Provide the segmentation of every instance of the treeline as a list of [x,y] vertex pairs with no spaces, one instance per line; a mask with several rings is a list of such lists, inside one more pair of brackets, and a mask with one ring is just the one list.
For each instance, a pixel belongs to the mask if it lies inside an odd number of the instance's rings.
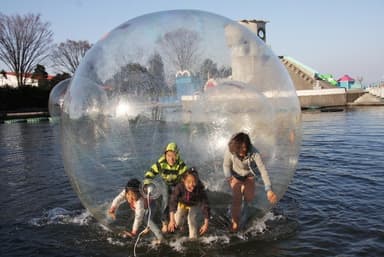
[[[36,109],[47,109],[49,96],[51,90],[58,82],[72,76],[81,59],[92,45],[85,41],[78,41],[68,40],[59,44],[53,44],[53,33],[50,28],[50,23],[43,21],[40,14],[24,14],[6,15],[0,12],[0,61],[7,67],[12,67],[10,71],[15,73],[17,84],[0,88],[0,113],[16,111],[33,111]],[[48,64],[58,72],[56,76],[51,78],[46,71],[43,63]],[[38,80],[38,87],[29,85],[26,78],[31,74],[33,79]],[[6,73],[3,69],[0,73],[0,79],[7,79]]]
[[43,110],[43,111],[47,110],[50,91],[50,89],[37,87],[26,86],[21,88],[14,88],[8,87],[0,88],[0,111],[4,112],[11,111],[22,111]]
[[[25,86],[15,88],[10,86],[0,87],[0,112],[19,111],[33,111],[37,109],[39,110],[48,111],[48,102],[50,93],[53,87],[61,81],[66,79],[70,77],[70,75],[66,73],[58,74],[50,80],[47,79],[47,74],[43,66],[38,66],[42,69],[36,69],[33,75],[39,77],[38,82],[38,86],[25,85]],[[43,72],[39,73],[39,70]]]

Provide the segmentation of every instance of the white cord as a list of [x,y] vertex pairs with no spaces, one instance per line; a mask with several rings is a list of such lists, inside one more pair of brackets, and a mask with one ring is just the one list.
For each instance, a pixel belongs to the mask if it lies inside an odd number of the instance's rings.
[[250,170],[250,171],[255,177],[256,179],[256,175],[257,176],[255,172],[251,166],[251,159],[250,161],[251,157],[255,163],[255,161],[249,154],[248,162],[248,166]]
[[134,246],[134,257],[136,257],[136,248],[139,241],[141,235],[148,229],[149,229],[149,224],[151,216],[150,199],[150,194],[149,189],[147,195],[147,199],[148,211],[149,209],[148,215],[147,226],[139,233],[135,243]]

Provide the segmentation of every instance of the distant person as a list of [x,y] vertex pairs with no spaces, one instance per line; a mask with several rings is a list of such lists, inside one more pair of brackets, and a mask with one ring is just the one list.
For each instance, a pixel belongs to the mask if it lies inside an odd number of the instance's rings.
[[[124,231],[120,234],[125,237],[130,237],[132,238],[136,236],[141,225],[144,219],[148,214],[148,202],[140,193],[140,181],[134,178],[128,181],[126,185],[124,190],[118,195],[114,199],[109,210],[109,215],[114,219],[116,219],[116,212],[118,208],[123,202],[127,201],[130,207],[134,212],[134,219],[131,231]],[[164,240],[163,236],[160,231],[156,224],[150,219],[148,222],[148,229],[152,231],[156,237],[158,242],[160,243]]]
[[241,132],[234,135],[230,141],[224,155],[223,168],[224,174],[232,190],[231,221],[231,230],[234,232],[238,231],[241,213],[241,206],[244,200],[244,208],[246,209],[248,204],[254,199],[255,195],[255,173],[254,169],[257,169],[260,174],[264,184],[268,201],[272,204],[277,203],[277,196],[272,190],[270,179],[267,171],[265,167],[260,154],[254,146],[252,145],[248,134]]
[[144,179],[145,190],[149,189],[153,186],[151,181],[156,177],[154,176],[160,175],[167,186],[167,202],[166,206],[163,211],[161,219],[162,223],[162,232],[164,233],[168,232],[169,214],[169,208],[168,204],[169,200],[169,197],[172,193],[173,189],[180,180],[183,174],[188,168],[184,162],[181,158],[179,154],[179,150],[177,144],[171,141],[165,148],[163,153],[160,157],[157,162],[152,165],[149,170],[145,172]]
[[[189,231],[189,238],[193,239],[197,238],[198,234],[202,235],[207,232],[209,224],[210,210],[207,195],[203,183],[199,180],[198,173],[193,167],[184,173],[182,180],[175,188],[170,198],[169,209],[170,207],[170,221],[168,227],[169,231],[172,232],[177,228],[182,226],[185,221],[185,216],[187,216]],[[201,208],[204,218],[204,222],[200,229],[198,228],[197,219],[198,212]]]

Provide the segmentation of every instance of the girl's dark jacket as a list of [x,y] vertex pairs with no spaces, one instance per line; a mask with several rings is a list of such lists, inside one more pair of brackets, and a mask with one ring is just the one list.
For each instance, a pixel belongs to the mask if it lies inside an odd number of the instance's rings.
[[193,206],[200,205],[204,218],[210,218],[210,210],[207,195],[204,186],[199,179],[196,186],[192,192],[187,191],[184,186],[183,182],[179,182],[174,189],[170,198],[169,207],[171,212],[176,212],[179,203],[183,203],[182,204],[188,207]]

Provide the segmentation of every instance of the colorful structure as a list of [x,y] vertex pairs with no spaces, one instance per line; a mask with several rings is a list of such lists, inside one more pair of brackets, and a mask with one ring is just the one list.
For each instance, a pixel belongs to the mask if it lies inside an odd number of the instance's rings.
[[355,82],[355,80],[348,75],[346,74],[337,80],[338,84],[338,86],[343,88],[348,89],[354,88],[353,86]]
[[327,82],[333,86],[337,86],[338,84],[338,83],[333,77],[331,74],[317,74],[319,73],[315,74],[315,75],[317,78]]
[[176,95],[177,101],[181,100],[182,96],[189,96],[197,94],[201,91],[201,84],[198,78],[192,75],[189,71],[185,70],[186,71],[178,71],[176,74]]

